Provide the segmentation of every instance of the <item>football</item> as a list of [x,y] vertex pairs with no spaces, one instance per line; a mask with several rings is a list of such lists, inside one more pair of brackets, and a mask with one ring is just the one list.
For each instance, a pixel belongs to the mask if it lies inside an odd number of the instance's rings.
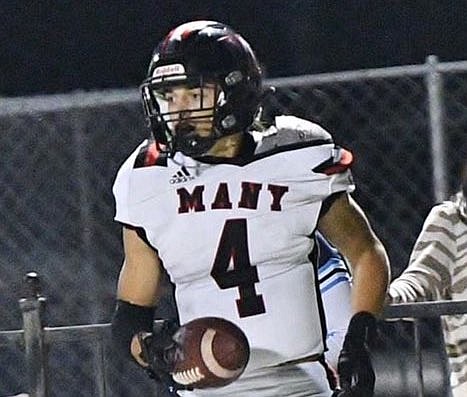
[[202,317],[191,321],[181,326],[178,331],[174,334],[173,338],[177,345],[177,351],[175,356],[172,377],[176,382],[190,388],[213,388],[225,386],[236,380],[244,371],[249,359],[250,350],[248,341],[242,330],[236,325],[224,319],[216,317]]

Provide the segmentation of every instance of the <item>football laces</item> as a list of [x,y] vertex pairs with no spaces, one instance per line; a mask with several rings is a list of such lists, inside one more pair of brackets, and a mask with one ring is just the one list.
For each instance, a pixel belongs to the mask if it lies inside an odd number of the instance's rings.
[[172,377],[174,381],[178,383],[187,386],[185,385],[190,385],[196,383],[200,381],[205,377],[201,372],[199,368],[200,367],[194,367],[186,370],[177,372],[172,374]]

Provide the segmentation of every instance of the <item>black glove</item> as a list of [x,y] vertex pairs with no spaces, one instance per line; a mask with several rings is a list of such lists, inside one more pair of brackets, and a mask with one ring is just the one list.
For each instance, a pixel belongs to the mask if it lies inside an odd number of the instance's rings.
[[374,393],[375,376],[370,357],[368,348],[368,344],[374,337],[376,333],[376,319],[371,313],[365,312],[359,312],[352,317],[350,321],[347,333],[344,340],[343,347],[339,355],[338,362],[338,370],[340,385],[340,390],[335,391],[333,396],[338,397],[372,397]]
[[149,364],[146,370],[149,376],[167,387],[170,393],[177,395],[177,390],[188,389],[184,386],[179,384],[172,379],[171,372],[173,369],[175,357],[177,353],[177,345],[173,338],[173,336],[179,327],[175,320],[163,320],[154,322],[153,332],[149,334],[144,332],[137,335],[142,350],[140,356],[143,361]]

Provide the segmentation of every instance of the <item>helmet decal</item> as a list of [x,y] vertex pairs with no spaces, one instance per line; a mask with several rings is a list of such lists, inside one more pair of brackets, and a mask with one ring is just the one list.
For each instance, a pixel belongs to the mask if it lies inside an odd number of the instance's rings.
[[227,86],[232,86],[238,83],[243,80],[243,75],[241,71],[237,70],[235,70],[228,74],[224,79],[225,82]]
[[165,65],[155,68],[151,76],[158,79],[162,79],[167,77],[168,76],[173,76],[174,74],[178,75],[185,74],[185,67],[180,63],[175,63],[177,64],[169,65]]

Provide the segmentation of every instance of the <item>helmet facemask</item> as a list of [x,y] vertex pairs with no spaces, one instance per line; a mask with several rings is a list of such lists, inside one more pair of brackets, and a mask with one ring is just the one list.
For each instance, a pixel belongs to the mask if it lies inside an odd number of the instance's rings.
[[[170,79],[155,79],[142,85],[143,102],[155,139],[166,147],[167,152],[172,154],[179,151],[187,155],[195,157],[205,155],[218,139],[224,135],[216,127],[215,122],[218,111],[224,102],[224,94],[220,86],[215,81],[201,77],[189,77],[185,75],[170,76]],[[180,109],[171,110],[169,102],[175,100],[177,92],[185,89],[185,95],[196,96],[196,100],[192,101],[192,106]]]

